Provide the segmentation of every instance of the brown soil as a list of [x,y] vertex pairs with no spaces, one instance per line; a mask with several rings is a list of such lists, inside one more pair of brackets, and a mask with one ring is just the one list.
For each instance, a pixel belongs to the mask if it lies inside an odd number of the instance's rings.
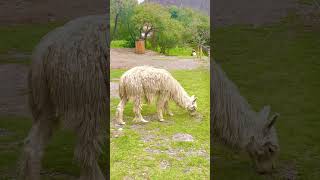
[[200,67],[203,65],[208,65],[208,60],[201,60],[201,61],[194,58],[191,59],[187,58],[189,59],[180,58],[172,56],[164,56],[155,52],[147,50],[145,54],[142,55],[134,53],[134,49],[128,48],[114,48],[116,49],[111,49],[111,69],[126,69],[131,68],[136,66],[147,65],[166,69],[170,70],[183,69],[195,69]]
[[28,66],[24,65],[16,64],[5,64],[0,66],[0,85],[1,83],[0,90],[0,115],[15,115],[28,116],[30,115],[27,104],[27,80]]

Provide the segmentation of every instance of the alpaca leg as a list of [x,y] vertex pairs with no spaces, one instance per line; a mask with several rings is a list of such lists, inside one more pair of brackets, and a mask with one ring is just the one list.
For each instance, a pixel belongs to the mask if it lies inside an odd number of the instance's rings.
[[169,116],[173,116],[173,114],[169,109],[169,101],[166,101],[164,105],[165,110],[166,112]]
[[162,97],[164,96],[160,96],[158,100],[157,106],[157,110],[159,121],[162,122],[164,121],[163,117],[163,113],[164,107],[166,100]]
[[123,114],[124,108],[127,102],[127,100],[128,99],[125,98],[121,99],[121,100],[117,107],[116,118],[118,123],[122,125],[126,124],[125,123],[123,120]]
[[133,110],[135,114],[135,117],[133,121],[138,122],[145,122],[143,123],[149,122],[145,120],[141,114],[141,108],[142,110],[141,102],[141,98],[139,97],[140,98],[135,98],[134,103]]
[[34,122],[27,138],[25,142],[25,146],[20,164],[21,169],[20,170],[19,178],[29,180],[40,180],[41,159],[43,154],[43,149],[50,139],[52,135],[54,127],[58,126],[57,125],[57,120],[50,114],[43,112],[37,118]]
[[99,156],[100,147],[99,144],[99,126],[97,125],[97,121],[91,119],[89,120],[83,120],[87,122],[80,123],[82,124],[81,126],[76,129],[77,135],[77,143],[75,149],[75,159],[79,161],[80,166],[81,170],[80,175],[80,180],[104,180],[104,177],[100,168],[98,164],[97,160]]

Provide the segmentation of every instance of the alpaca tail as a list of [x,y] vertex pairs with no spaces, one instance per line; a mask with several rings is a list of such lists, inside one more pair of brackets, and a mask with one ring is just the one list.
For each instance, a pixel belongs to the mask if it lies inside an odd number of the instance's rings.
[[120,99],[122,99],[126,97],[126,95],[125,84],[124,84],[122,79],[120,79],[119,86],[119,95]]
[[45,76],[45,72],[43,68],[43,64],[42,62],[38,64],[34,64],[31,68],[28,75],[28,98],[29,108],[33,116],[34,121],[37,121],[41,110],[48,102],[48,94],[49,92]]
[[31,112],[33,117],[34,117],[34,120],[36,120],[37,114],[38,114],[36,108],[37,110],[37,106],[34,99],[34,91],[32,85],[32,70],[30,70],[28,74],[28,98],[29,108]]

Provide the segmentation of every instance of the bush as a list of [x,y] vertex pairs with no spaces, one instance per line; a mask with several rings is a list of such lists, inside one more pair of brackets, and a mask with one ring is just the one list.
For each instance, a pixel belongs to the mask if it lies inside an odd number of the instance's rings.
[[111,48],[132,48],[132,45],[130,44],[131,43],[125,40],[115,40],[111,42]]

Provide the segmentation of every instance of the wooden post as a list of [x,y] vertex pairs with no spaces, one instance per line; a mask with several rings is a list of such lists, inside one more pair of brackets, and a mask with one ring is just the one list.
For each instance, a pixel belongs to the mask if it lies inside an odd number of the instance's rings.
[[140,39],[136,41],[135,44],[135,52],[138,54],[144,54],[145,52],[145,41],[142,39]]

